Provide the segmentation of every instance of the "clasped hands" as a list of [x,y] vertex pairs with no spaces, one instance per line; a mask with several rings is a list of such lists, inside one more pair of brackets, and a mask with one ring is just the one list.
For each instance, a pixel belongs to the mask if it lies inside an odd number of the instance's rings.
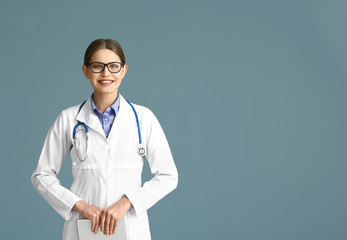
[[113,235],[116,231],[118,221],[124,217],[128,211],[132,207],[131,203],[127,197],[123,197],[123,198],[111,206],[105,209],[95,206],[89,204],[83,201],[79,201],[74,205],[73,209],[78,211],[84,218],[91,219],[91,232],[97,233],[100,225],[100,230],[106,235]]

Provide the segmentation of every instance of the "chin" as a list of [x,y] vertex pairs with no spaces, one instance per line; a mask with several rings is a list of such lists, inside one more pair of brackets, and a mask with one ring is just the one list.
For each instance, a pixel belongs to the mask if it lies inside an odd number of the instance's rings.
[[97,92],[99,94],[117,94],[117,90],[112,90],[108,91],[102,90],[95,90],[94,88],[94,92]]

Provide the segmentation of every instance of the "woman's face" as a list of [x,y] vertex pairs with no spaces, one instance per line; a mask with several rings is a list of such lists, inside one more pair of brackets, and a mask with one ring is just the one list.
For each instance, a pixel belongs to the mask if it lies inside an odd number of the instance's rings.
[[[113,94],[117,95],[119,86],[120,86],[122,80],[126,73],[127,69],[127,65],[124,65],[118,73],[111,73],[105,65],[104,70],[100,73],[93,73],[90,67],[83,65],[82,69],[86,77],[90,82],[96,94],[102,94],[100,95],[109,94]],[[89,62],[100,62],[106,64],[112,62],[121,62],[121,61],[118,55],[112,51],[108,49],[100,49],[93,54]]]

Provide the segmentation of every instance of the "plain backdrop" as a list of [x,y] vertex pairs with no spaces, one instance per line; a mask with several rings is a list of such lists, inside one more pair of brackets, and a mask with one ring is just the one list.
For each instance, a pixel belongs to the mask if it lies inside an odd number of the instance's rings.
[[[88,44],[98,38],[112,38],[120,42],[124,50],[129,68],[119,91],[127,100],[149,107],[158,118],[167,136],[179,173],[179,187],[150,209],[149,214],[152,238],[169,240],[180,239],[285,240],[347,240],[347,194],[346,190],[347,174],[347,125],[347,81],[347,2],[340,0],[311,0],[159,1],[103,1],[78,0],[72,1],[8,1],[1,1],[0,14],[0,53],[1,167],[0,182],[1,186],[0,211],[1,239],[60,239],[64,221],[36,192],[31,184],[30,177],[37,163],[47,131],[60,112],[67,107],[81,103],[91,95],[92,88],[82,72],[83,56]],[[71,187],[71,160],[68,156],[58,176],[64,186]],[[152,177],[146,165],[143,176],[144,180]]]

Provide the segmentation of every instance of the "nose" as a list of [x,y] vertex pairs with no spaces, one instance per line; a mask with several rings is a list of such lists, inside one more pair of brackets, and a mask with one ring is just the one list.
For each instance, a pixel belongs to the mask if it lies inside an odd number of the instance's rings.
[[109,75],[110,73],[110,71],[109,71],[107,66],[104,66],[104,68],[102,72],[100,72],[104,75]]

